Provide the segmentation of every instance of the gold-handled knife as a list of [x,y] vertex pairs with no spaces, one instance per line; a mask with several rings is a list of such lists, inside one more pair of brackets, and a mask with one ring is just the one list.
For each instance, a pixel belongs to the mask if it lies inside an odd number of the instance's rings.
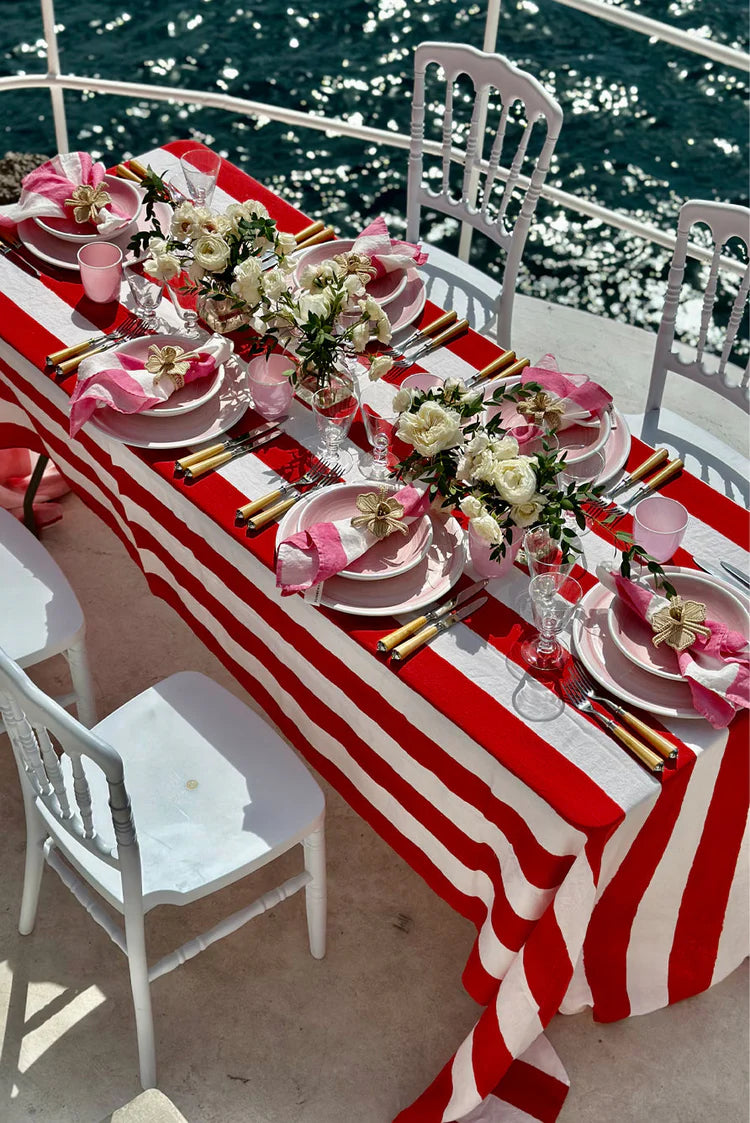
[[214,470],[233,460],[244,456],[255,451],[272,440],[280,437],[283,431],[277,428],[247,444],[237,445],[219,454],[202,460],[185,470],[184,477],[186,483],[191,483],[209,472]]
[[484,579],[475,582],[459,593],[450,597],[434,609],[422,615],[383,637],[378,641],[377,650],[382,653],[389,651],[412,635],[445,616],[451,611],[459,607],[467,600],[486,587],[489,579]]
[[264,434],[278,427],[278,422],[270,420],[238,436],[216,444],[176,460],[174,469],[175,475],[180,475],[200,462],[206,459],[212,458]]
[[606,498],[610,500],[628,489],[666,461],[670,457],[667,448],[660,448],[623,478],[621,482],[615,486]]
[[478,598],[461,608],[455,609],[435,623],[429,625],[393,649],[392,654],[392,660],[399,662],[441,633],[449,629],[485,604],[488,599],[487,595]]
[[654,476],[648,482],[648,484],[640,489],[629,499],[624,504],[625,508],[629,508],[642,499],[648,496],[662,485],[681,473],[683,466],[682,458],[671,461]]
[[467,386],[474,386],[485,379],[489,378],[493,375],[502,372],[512,365],[516,360],[516,355],[515,351],[509,350],[499,356],[477,373],[466,380]]
[[124,164],[122,163],[117,166],[115,174],[119,177],[129,181],[140,183],[142,179],[137,174]]
[[131,158],[127,163],[128,170],[133,173],[141,180],[147,177],[148,173],[148,169],[135,158]]
[[299,246],[315,235],[321,232],[325,229],[324,221],[318,220],[294,235],[297,246]]
[[459,318],[456,311],[452,310],[443,314],[435,320],[416,330],[405,340],[401,344],[384,349],[382,353],[403,355],[409,347],[416,343],[421,344],[428,337],[435,335],[451,325]]
[[337,238],[335,231],[332,226],[325,226],[316,233],[302,241],[298,243],[295,253],[305,250],[314,246]]
[[455,339],[459,338],[468,331],[470,326],[468,320],[462,319],[452,323],[447,329],[434,336],[428,337],[414,353],[402,362],[412,365],[421,358],[439,349]]

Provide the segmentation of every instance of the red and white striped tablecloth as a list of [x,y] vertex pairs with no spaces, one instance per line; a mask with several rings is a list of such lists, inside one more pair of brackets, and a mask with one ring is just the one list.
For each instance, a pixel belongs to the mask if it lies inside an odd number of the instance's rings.
[[[526,572],[490,583],[490,602],[470,621],[447,632],[404,666],[394,667],[376,654],[376,640],[396,622],[343,615],[277,594],[273,570],[274,528],[250,537],[233,523],[236,506],[286,474],[317,438],[309,411],[296,405],[284,439],[205,478],[189,490],[172,476],[175,452],[138,451],[112,441],[89,424],[71,441],[66,427],[71,379],[59,386],[44,370],[44,356],[121,320],[127,312],[86,302],[75,274],[31,277],[0,256],[0,444],[46,451],[87,504],[119,535],[156,594],[169,602],[274,719],[300,751],[450,905],[474,923],[478,934],[462,977],[467,990],[486,1009],[424,1094],[398,1115],[398,1123],[554,1121],[567,1094],[568,1077],[542,1031],[556,1012],[573,1013],[590,1006],[600,1022],[647,1012],[704,990],[730,973],[746,955],[747,863],[741,858],[747,819],[748,759],[746,714],[719,733],[702,721],[664,721],[679,747],[677,767],[656,780],[585,716],[559,702],[549,687],[523,674],[517,644],[527,625]],[[668,491],[688,507],[692,519],[677,564],[710,552],[742,564],[747,532],[745,512],[698,480],[683,475]],[[284,230],[301,230],[310,220],[225,161],[213,205],[251,197],[262,199]],[[425,363],[431,370],[460,374],[482,366],[497,353],[493,343],[471,333]],[[177,142],[140,157],[162,172],[172,169],[189,143]],[[607,532],[585,536],[587,570],[613,553]],[[364,381],[363,392],[375,405],[390,390]],[[629,465],[644,459],[645,447],[634,439]],[[351,439],[364,448],[364,431],[355,423]],[[255,420],[251,412],[236,427],[240,432]],[[166,301],[162,313],[173,324],[174,312]],[[428,304],[424,322],[438,311]]]

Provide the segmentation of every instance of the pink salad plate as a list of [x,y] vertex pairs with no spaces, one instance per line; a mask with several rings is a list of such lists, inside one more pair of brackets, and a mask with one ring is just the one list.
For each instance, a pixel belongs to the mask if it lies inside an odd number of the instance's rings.
[[[199,408],[218,392],[224,377],[224,366],[219,364],[211,374],[191,382],[176,391],[165,401],[161,402],[142,412],[139,416],[143,418],[161,418],[177,416]],[[200,343],[177,334],[163,334],[134,339],[116,347],[116,354],[126,354],[146,361],[150,346],[155,345],[162,347],[169,345],[179,347],[184,351],[200,350]]]
[[243,416],[249,405],[249,397],[243,376],[233,377],[226,371],[218,391],[203,404],[187,412],[171,416],[148,416],[144,413],[123,414],[106,407],[98,408],[86,424],[98,430],[111,439],[123,444],[146,449],[166,449],[195,444],[214,438],[226,432]]
[[609,610],[614,594],[598,583],[582,598],[572,626],[572,636],[574,648],[580,660],[593,678],[610,693],[625,703],[664,717],[698,719],[702,716],[693,707],[690,689],[685,681],[676,682],[668,681],[638,667],[622,653],[611,637],[607,623]]
[[[677,669],[677,658],[675,652],[664,644],[656,648],[652,642],[652,628],[616,595],[610,604],[607,621],[610,636],[621,653],[635,665],[655,676],[680,683],[682,679]],[[685,600],[694,600],[705,604],[707,618],[722,622],[730,628],[746,636],[750,635],[750,619],[746,608],[732,590],[715,579],[686,568],[670,566],[663,569],[679,595]]]
[[[612,417],[610,411],[606,410],[601,417],[585,423],[571,425],[564,429],[558,430],[556,434],[561,452],[567,452],[566,462],[571,465],[583,459],[595,452],[604,449],[609,439],[612,429]],[[507,402],[500,405],[488,405],[486,410],[487,420],[500,413],[505,429],[528,423],[517,411],[513,402]]]
[[393,334],[411,324],[421,316],[426,303],[426,291],[424,283],[418,274],[416,269],[409,269],[407,273],[407,281],[406,286],[387,308],[387,312]]
[[[349,614],[377,617],[411,612],[423,608],[448,592],[460,577],[465,561],[463,542],[464,535],[459,523],[452,517],[445,522],[433,513],[429,515],[433,525],[433,540],[425,556],[420,563],[405,573],[385,580],[363,582],[350,580],[337,575],[314,589],[310,598],[314,603]],[[304,514],[305,500],[294,506],[282,520],[278,529],[277,544],[292,535],[300,528],[300,520]]]
[[[432,521],[427,513],[409,524],[408,534],[394,533],[374,545],[361,557],[352,562],[350,566],[340,572],[339,576],[356,580],[376,580],[391,579],[411,570],[423,560],[432,542],[434,531]],[[299,530],[307,529],[316,523],[328,521],[332,522],[360,514],[355,505],[358,495],[378,490],[377,483],[354,483],[333,486],[313,495],[302,512],[298,525]],[[392,486],[387,489],[392,493],[398,489]]]
[[[65,240],[42,229],[33,218],[19,222],[17,230],[19,239],[37,258],[57,268],[79,272],[77,256],[80,243]],[[110,236],[107,240],[120,247],[125,255],[130,238],[136,230],[152,231],[151,221],[145,218],[145,211],[141,211],[132,227],[126,227],[124,231]],[[170,227],[172,211],[168,205],[158,202],[153,210],[163,230]],[[86,241],[94,241],[93,237]]]
[[58,238],[80,244],[100,239],[109,240],[130,231],[135,222],[141,207],[141,196],[133,183],[107,173],[102,181],[110,196],[114,207],[127,216],[118,227],[108,235],[102,235],[95,224],[90,222],[80,224],[75,221],[72,212],[64,218],[37,218],[33,220],[42,230]]
[[[314,246],[300,254],[294,274],[294,279],[298,286],[304,268],[309,265],[319,265],[324,262],[332,260],[334,256],[352,251],[354,240],[335,240]],[[406,269],[400,269],[370,280],[366,286],[366,291],[383,307],[389,306],[404,290],[408,279]]]

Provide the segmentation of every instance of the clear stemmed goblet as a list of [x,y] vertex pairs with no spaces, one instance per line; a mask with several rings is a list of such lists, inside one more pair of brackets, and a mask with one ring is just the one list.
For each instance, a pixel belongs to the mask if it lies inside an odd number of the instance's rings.
[[215,188],[221,163],[221,157],[206,149],[191,149],[184,154],[180,160],[183,175],[192,201],[198,205],[210,206]]
[[161,302],[163,285],[140,272],[132,265],[126,265],[123,270],[129,288],[135,304],[137,313],[147,328],[152,329],[156,326],[157,319],[156,311]]
[[559,572],[537,575],[530,582],[530,592],[534,621],[539,633],[521,645],[521,654],[528,665],[540,671],[556,672],[562,669],[566,654],[556,637],[571,618],[582,595],[581,585],[568,575]]
[[561,573],[567,576],[571,571],[578,555],[574,553],[570,555],[567,561],[563,559],[563,552],[561,539],[553,537],[548,527],[543,526],[529,528],[525,533],[523,540],[523,548],[527,566],[532,577],[552,573]]
[[361,408],[367,436],[373,450],[372,455],[363,457],[360,466],[360,472],[365,478],[377,481],[387,481],[390,477],[388,462],[388,455],[390,443],[397,417],[394,412],[380,412],[370,405],[363,403]]
[[342,447],[342,442],[347,435],[359,405],[353,381],[347,375],[333,375],[326,386],[317,390],[312,398],[312,407],[321,436],[321,440],[316,455],[321,459],[326,459],[333,463],[341,463],[344,474],[354,465],[354,458],[351,452]]
[[[198,332],[198,314],[195,308],[180,303],[180,296],[186,299],[187,294],[183,293],[176,289],[169,283],[166,284],[166,290],[177,314],[181,320],[187,334],[192,334]],[[187,279],[185,274],[181,274],[179,278],[184,282]]]

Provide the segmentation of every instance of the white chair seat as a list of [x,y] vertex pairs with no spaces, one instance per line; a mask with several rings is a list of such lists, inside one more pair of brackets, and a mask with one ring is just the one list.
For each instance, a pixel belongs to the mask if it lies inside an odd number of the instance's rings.
[[0,645],[21,667],[28,667],[67,649],[83,632],[84,620],[81,608],[73,590],[59,567],[35,536],[9,512],[0,508]]
[[502,288],[500,283],[470,264],[434,245],[427,244],[423,247],[429,254],[429,260],[417,270],[425,283],[428,299],[442,308],[455,310],[460,318],[466,318],[474,330],[482,334],[490,334],[490,328],[496,321],[497,304]]
[[[260,716],[214,681],[192,671],[172,676],[130,700],[91,730],[114,748],[122,758],[141,854],[144,912],[162,903],[184,904],[204,896],[247,875],[312,833],[324,812],[323,793],[300,760]],[[120,871],[104,864],[70,835],[58,844],[82,875],[120,911],[124,911]],[[107,807],[107,783],[101,770],[84,762],[95,808]],[[115,845],[112,821],[103,815],[95,827],[106,844]],[[61,758],[67,781],[71,780],[69,756]],[[39,809],[49,822],[50,812],[39,802]]]

